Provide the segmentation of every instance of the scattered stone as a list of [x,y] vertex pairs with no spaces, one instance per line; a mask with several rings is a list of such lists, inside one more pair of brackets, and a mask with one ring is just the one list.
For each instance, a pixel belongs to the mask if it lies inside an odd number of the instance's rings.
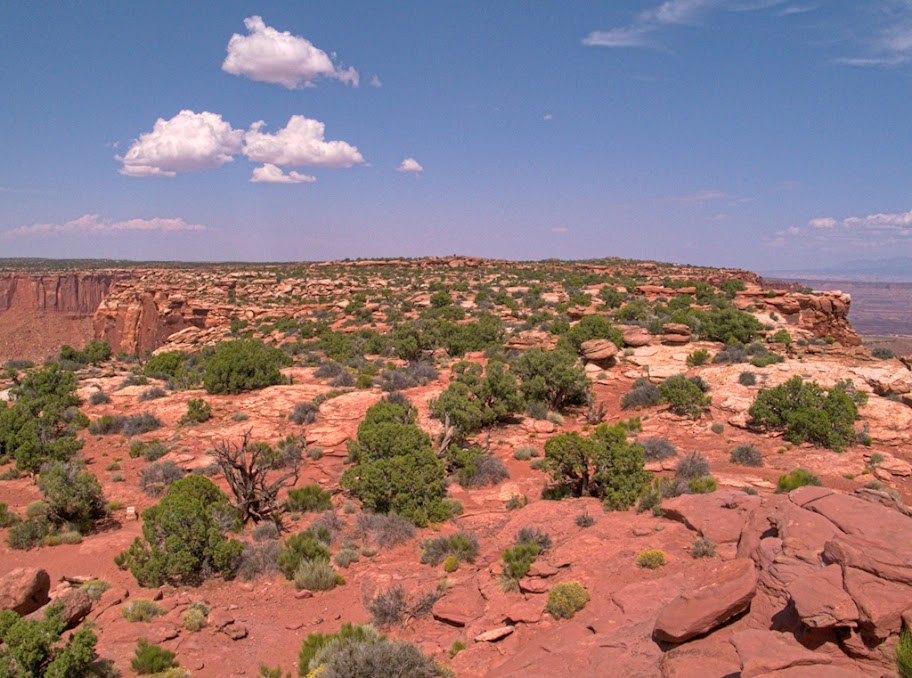
[[507,625],[480,633],[475,638],[475,642],[495,642],[513,633],[515,627],[511,625]]

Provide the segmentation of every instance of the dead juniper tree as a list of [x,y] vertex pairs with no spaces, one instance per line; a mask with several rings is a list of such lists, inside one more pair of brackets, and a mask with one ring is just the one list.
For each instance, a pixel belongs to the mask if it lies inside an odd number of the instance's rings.
[[289,453],[287,441],[281,455],[281,464],[276,471],[277,452],[267,444],[251,442],[251,430],[247,430],[239,444],[224,439],[215,444],[214,454],[217,463],[228,484],[234,498],[233,505],[237,509],[244,524],[252,520],[256,523],[267,520],[280,523],[278,493],[282,488],[296,485],[304,461],[303,452],[305,445],[303,438],[298,439],[295,453]]

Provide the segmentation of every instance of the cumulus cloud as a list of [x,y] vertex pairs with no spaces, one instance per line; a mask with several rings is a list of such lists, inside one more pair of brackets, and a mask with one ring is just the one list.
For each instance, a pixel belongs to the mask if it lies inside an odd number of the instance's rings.
[[905,246],[912,244],[912,210],[907,212],[889,213],[876,213],[864,216],[852,216],[840,219],[832,217],[818,217],[810,219],[805,226],[792,226],[776,232],[767,244],[774,246],[805,246],[817,248],[824,247],[848,247],[866,249]]
[[369,82],[370,85],[375,88],[379,88],[382,87],[382,82],[378,75],[373,75]]
[[353,68],[344,69],[334,63],[332,58],[305,38],[267,26],[260,16],[252,16],[243,20],[249,35],[232,34],[227,46],[227,55],[221,67],[224,71],[235,75],[248,77],[253,80],[283,85],[289,89],[314,86],[314,81],[320,78],[334,79],[358,87],[360,74]]
[[424,168],[418,161],[413,158],[409,157],[402,160],[397,170],[398,171],[404,173],[410,173],[417,174],[423,172]]
[[169,120],[157,119],[151,132],[144,133],[134,142],[123,156],[114,156],[122,164],[120,174],[136,177],[161,176],[173,177],[177,173],[219,167],[233,160],[233,155],[240,152],[244,135],[243,130],[236,130],[218,114],[207,112],[196,113],[190,110],[183,110]]
[[180,218],[133,219],[121,221],[107,221],[95,214],[86,214],[76,219],[62,223],[38,223],[9,230],[1,234],[4,238],[57,235],[74,235],[112,234],[128,232],[158,232],[162,233],[197,232],[209,230],[206,226],[187,222]]
[[285,184],[308,183],[316,181],[316,177],[292,171],[287,174],[283,173],[282,169],[273,164],[267,163],[260,167],[254,168],[250,181],[254,183],[274,183]]
[[251,161],[286,166],[306,166],[336,168],[345,168],[364,163],[364,158],[356,147],[342,141],[325,141],[325,126],[322,122],[299,115],[294,115],[289,120],[286,126],[273,134],[262,132],[265,122],[259,121],[253,124],[245,135],[243,152]]

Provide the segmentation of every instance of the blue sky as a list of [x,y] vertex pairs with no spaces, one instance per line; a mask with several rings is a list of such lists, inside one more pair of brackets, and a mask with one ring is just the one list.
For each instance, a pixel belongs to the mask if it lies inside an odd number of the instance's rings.
[[621,256],[756,269],[809,268],[843,260],[912,254],[912,1],[893,0],[856,3],[819,0],[669,0],[665,2],[117,3],[5,3],[0,50],[0,256],[97,257],[202,260],[293,260],[456,253],[515,259]]

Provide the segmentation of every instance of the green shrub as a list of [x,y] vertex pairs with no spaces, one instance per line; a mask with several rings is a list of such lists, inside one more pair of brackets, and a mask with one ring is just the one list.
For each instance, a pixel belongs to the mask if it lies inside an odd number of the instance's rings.
[[577,515],[575,519],[576,525],[582,528],[587,528],[592,526],[595,522],[594,518],[587,511],[583,511],[583,512]]
[[688,481],[688,487],[691,494],[706,494],[714,492],[717,490],[717,482],[712,476],[706,475],[703,476],[692,478]]
[[7,528],[17,523],[21,519],[15,513],[10,511],[7,504],[0,502],[0,528]]
[[104,592],[110,589],[112,585],[108,582],[100,579],[93,579],[82,584],[80,588],[85,591],[93,601],[97,601],[100,599]]
[[459,565],[459,560],[454,556],[449,556],[444,560],[443,567],[444,571],[448,573],[454,572],[458,569]]
[[477,488],[496,484],[509,477],[509,473],[506,467],[500,459],[476,446],[472,446],[464,448],[454,445],[447,448],[446,457],[449,470],[455,473],[460,485],[467,489]]
[[331,590],[342,581],[326,559],[315,559],[302,561],[294,573],[293,579],[298,590],[323,591]]
[[778,477],[776,493],[786,493],[803,486],[820,486],[821,484],[818,478],[809,471],[802,468],[792,470],[789,474]]
[[700,333],[703,338],[710,341],[719,341],[727,344],[735,342],[740,342],[746,344],[752,341],[763,328],[762,324],[751,314],[731,307],[716,309],[705,314],[701,319],[701,329]]
[[663,551],[655,549],[641,551],[636,560],[638,566],[648,569],[656,569],[662,566],[667,562]]
[[319,408],[310,401],[297,403],[288,418],[295,424],[298,425],[313,423],[316,417],[319,412]]
[[278,558],[278,566],[287,579],[294,579],[295,573],[304,562],[318,560],[329,561],[329,550],[313,530],[308,529],[290,537],[283,543]]
[[10,529],[7,538],[7,543],[11,548],[21,550],[27,550],[39,545],[43,539],[49,535],[51,531],[51,523],[44,517],[37,518],[29,518],[13,525]]
[[652,383],[647,378],[640,378],[635,381],[630,391],[622,397],[621,404],[623,409],[638,409],[655,406],[661,402],[662,396],[658,386]]
[[711,426],[712,432],[716,434],[722,434],[724,430],[724,425],[720,422],[714,422]]
[[343,568],[348,568],[351,563],[360,561],[359,553],[356,548],[344,548],[336,554],[333,560],[336,565]]
[[93,474],[86,470],[84,464],[73,462],[57,462],[45,467],[38,481],[38,487],[43,493],[48,506],[47,514],[50,520],[56,524],[73,523],[84,531],[90,529],[96,520],[102,518],[106,513],[104,496],[99,482]]
[[302,643],[298,658],[299,676],[306,676],[313,669],[320,665],[310,666],[324,648],[331,643],[340,644],[346,642],[380,638],[370,626],[356,625],[344,623],[338,632],[331,634],[313,633],[309,634]]
[[519,581],[528,574],[532,564],[536,559],[540,552],[540,547],[536,542],[528,543],[518,544],[511,548],[505,549],[502,554],[503,566],[503,577],[508,580],[510,585],[518,585]]
[[0,668],[3,676],[62,678],[91,675],[90,670],[95,659],[94,649],[97,639],[94,633],[86,627],[72,634],[64,645],[60,644],[61,635],[67,625],[63,619],[60,605],[50,605],[46,609],[42,620],[29,620],[10,610],[0,612]]
[[77,435],[78,430],[87,424],[87,419],[77,408],[81,402],[76,394],[76,380],[73,373],[65,370],[57,363],[51,363],[42,368],[31,372],[12,388],[10,393],[14,400],[13,405],[0,407],[0,458],[9,457],[15,459],[17,472],[37,474],[45,463],[56,461],[67,461],[84,445]]
[[704,408],[709,405],[710,399],[704,395],[703,391],[696,382],[681,375],[666,378],[658,388],[663,400],[669,405],[669,410],[675,414],[695,418],[700,417]]
[[367,512],[359,514],[356,519],[355,529],[358,536],[371,540],[382,548],[391,548],[414,537],[415,525],[410,521],[394,514],[386,515]]
[[894,358],[895,356],[894,352],[888,348],[884,347],[877,347],[872,350],[872,357],[882,360],[886,360]]
[[591,382],[586,375],[584,369],[574,354],[564,350],[544,351],[533,349],[523,353],[513,365],[514,370],[521,380],[520,390],[527,400],[544,402],[553,410],[560,411],[570,406],[585,404]]
[[467,647],[465,643],[458,640],[453,642],[449,651],[450,657],[455,657],[456,655]]
[[764,368],[764,367],[782,362],[782,357],[775,353],[770,352],[752,357],[749,362],[753,366],[759,368]]
[[780,343],[784,344],[788,346],[792,343],[792,338],[788,331],[784,329],[780,329],[775,333],[769,336],[768,336],[767,340],[774,343]]
[[180,666],[175,660],[175,653],[150,643],[144,639],[139,639],[134,655],[131,661],[131,669],[139,675],[150,675],[165,671],[172,668],[176,668]]
[[158,504],[143,512],[143,539],[137,538],[127,551],[123,562],[142,586],[159,586],[166,582],[191,583],[199,581],[203,572],[217,572],[229,574],[234,570],[243,548],[242,543],[224,536],[225,528],[237,525],[237,515],[224,494],[207,478],[193,475],[175,481]]
[[108,394],[101,390],[96,390],[91,394],[89,398],[90,404],[95,405],[106,404],[111,402],[111,398]]
[[165,397],[167,394],[165,390],[158,386],[154,386],[145,390],[139,395],[138,402],[144,402]]
[[897,670],[901,678],[912,678],[912,633],[907,629],[903,629],[899,637],[899,640],[896,646],[896,658]]
[[676,477],[688,480],[709,475],[710,470],[710,466],[708,461],[705,456],[697,452],[692,452],[681,458],[676,467]]
[[479,364],[462,361],[453,366],[455,379],[439,397],[430,402],[431,414],[442,422],[448,420],[461,438],[496,422],[508,421],[515,413],[522,411],[523,404],[515,374],[507,369],[505,364],[494,359],[487,364],[482,377],[482,368]]
[[698,349],[688,355],[686,362],[689,367],[696,367],[705,364],[709,359],[710,355],[708,351],[704,349]]
[[677,450],[673,443],[663,437],[652,437],[640,441],[644,451],[644,459],[651,461],[658,461],[677,456]]
[[288,510],[294,512],[314,512],[327,510],[331,508],[331,493],[321,488],[315,484],[311,484],[302,487],[289,490],[286,505]]
[[[604,316],[598,315],[586,315],[564,333],[559,341],[558,346],[570,348],[577,353],[583,342],[595,339],[606,339],[613,342],[619,348],[624,348],[623,333],[618,329],[612,326],[611,322]],[[588,299],[585,305],[589,304]]]
[[275,348],[268,347],[259,340],[247,339],[221,342],[207,361],[203,378],[203,386],[209,394],[235,394],[283,383],[284,379],[279,371],[280,366],[287,366],[291,361],[287,354]]
[[202,399],[190,399],[187,404],[187,412],[180,420],[180,425],[190,425],[198,423],[203,423],[212,418],[211,405]]
[[749,410],[750,424],[763,430],[777,430],[785,432],[784,439],[794,443],[810,442],[818,446],[825,447],[839,451],[844,449],[855,440],[854,422],[858,416],[858,407],[849,391],[850,383],[843,382],[826,391],[815,382],[804,382],[800,376],[795,376],[783,384],[771,389],[761,389]]
[[546,607],[546,611],[556,619],[570,619],[585,606],[590,599],[588,591],[577,581],[558,583],[549,590]]
[[96,340],[91,340],[83,350],[79,351],[68,345],[62,345],[59,356],[61,361],[66,361],[76,363],[81,366],[92,364],[96,365],[109,359],[111,355],[111,346],[105,342]]
[[731,463],[751,467],[759,467],[763,465],[763,458],[761,452],[753,445],[748,444],[736,446],[731,452],[730,457]]
[[169,452],[168,448],[165,444],[158,440],[144,441],[140,440],[136,440],[130,443],[129,457],[134,458],[141,457],[147,461],[154,462]]
[[182,616],[182,623],[185,628],[192,632],[198,632],[207,626],[207,616],[204,611],[197,607],[192,607],[185,611]]
[[172,461],[169,460],[156,462],[141,470],[140,486],[147,495],[154,497],[162,495],[173,483],[181,478],[185,476],[185,471]]
[[745,371],[740,373],[738,380],[741,385],[746,386],[752,386],[756,384],[756,377],[755,373],[749,371]]
[[129,622],[147,622],[165,613],[163,608],[153,601],[148,599],[138,599],[127,602],[123,605],[121,609],[122,616]]
[[426,540],[421,545],[421,553],[420,562],[426,564],[437,565],[449,556],[455,557],[459,561],[473,563],[479,549],[478,539],[470,534],[461,532],[448,537],[443,536]]

